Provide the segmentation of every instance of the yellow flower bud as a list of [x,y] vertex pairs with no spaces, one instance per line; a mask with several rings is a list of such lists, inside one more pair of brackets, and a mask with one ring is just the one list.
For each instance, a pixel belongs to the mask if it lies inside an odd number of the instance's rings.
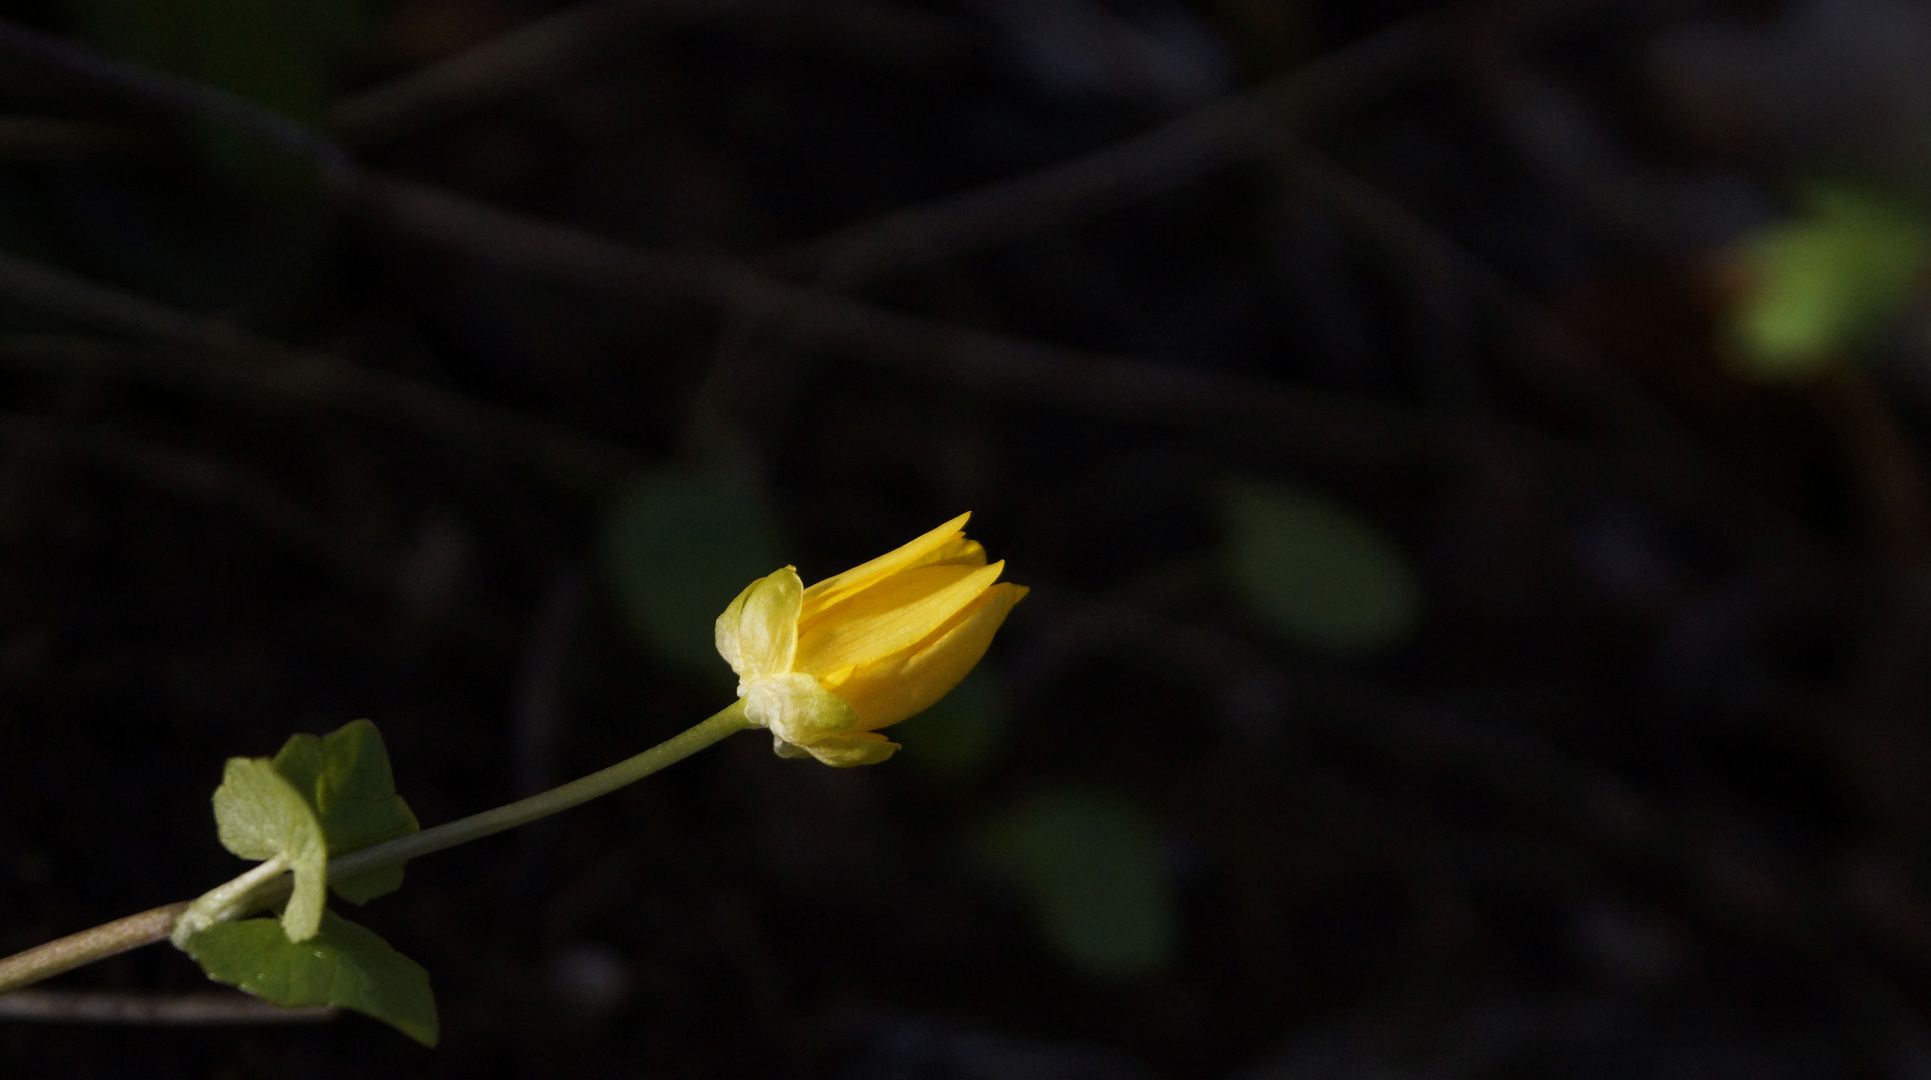
[[716,621],[717,650],[739,676],[738,692],[750,723],[771,729],[778,754],[789,757],[811,756],[835,767],[870,764],[887,759],[899,746],[876,732],[932,706],[976,665],[1012,606],[1029,591],[1023,586],[998,582],[1004,561],[988,565],[983,548],[963,535],[968,513],[877,559],[806,588],[791,566],[749,584]]

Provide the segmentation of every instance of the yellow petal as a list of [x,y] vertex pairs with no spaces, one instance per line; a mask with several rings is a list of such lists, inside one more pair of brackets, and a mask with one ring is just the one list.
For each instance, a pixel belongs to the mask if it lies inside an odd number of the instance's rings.
[[899,722],[931,706],[953,688],[978,663],[1013,606],[1029,592],[1025,587],[1003,582],[987,590],[977,602],[931,638],[900,655],[854,670],[832,690],[857,712],[859,729],[869,731]]
[[897,572],[821,614],[817,622],[800,636],[793,669],[823,675],[875,661],[914,645],[938,630],[986,591],[999,578],[1004,562],[979,567],[955,565],[921,567]]
[[885,575],[917,565],[927,556],[942,550],[958,537],[970,516],[968,512],[888,553],[842,573],[813,584],[805,593],[806,604],[814,610],[822,609]]
[[744,682],[791,670],[796,650],[803,588],[795,569],[788,566],[748,585],[715,622],[715,641],[719,652]]
[[959,535],[914,563],[909,568],[938,565],[984,566],[988,562],[982,545]]
[[983,547],[978,542],[967,539],[961,534],[923,555],[912,563],[838,593],[828,601],[822,596],[814,600],[808,589],[799,624],[801,640],[815,628],[848,616],[855,610],[868,610],[893,601],[879,599],[878,590],[887,589],[907,571],[932,567],[984,567],[987,561]]

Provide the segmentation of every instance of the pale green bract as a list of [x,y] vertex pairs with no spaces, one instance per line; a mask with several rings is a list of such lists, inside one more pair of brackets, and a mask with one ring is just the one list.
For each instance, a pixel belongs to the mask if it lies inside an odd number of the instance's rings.
[[327,849],[323,829],[314,811],[298,790],[266,759],[231,758],[226,764],[223,782],[212,798],[222,846],[240,857],[261,860],[279,859],[294,876],[294,889],[282,915],[282,926],[290,942],[302,942],[316,935],[326,902]]

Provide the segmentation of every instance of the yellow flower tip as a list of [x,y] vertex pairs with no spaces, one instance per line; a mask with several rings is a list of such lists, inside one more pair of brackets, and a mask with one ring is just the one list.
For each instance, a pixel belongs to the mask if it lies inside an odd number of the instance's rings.
[[966,513],[891,552],[805,589],[791,566],[750,583],[716,621],[716,648],[737,674],[747,720],[771,730],[780,756],[805,757],[842,767],[886,761],[899,746],[874,732],[926,709],[954,687],[978,663],[1012,606],[1028,593],[1025,587],[998,581],[1005,563],[988,563],[982,546],[964,537]]

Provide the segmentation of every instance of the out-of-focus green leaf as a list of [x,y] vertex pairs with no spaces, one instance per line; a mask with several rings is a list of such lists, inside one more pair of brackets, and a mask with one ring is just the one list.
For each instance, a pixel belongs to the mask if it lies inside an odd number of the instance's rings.
[[935,779],[950,782],[965,780],[983,768],[999,750],[1009,726],[994,679],[981,668],[976,669],[938,702],[903,725],[893,728],[890,734],[905,747],[900,756]]
[[1412,631],[1422,609],[1419,581],[1403,551],[1377,527],[1344,505],[1315,491],[1282,483],[1246,480],[1226,482],[1221,492],[1224,530],[1223,564],[1238,598],[1265,624],[1304,645],[1344,653],[1364,652],[1396,643]]
[[1062,959],[1083,972],[1100,977],[1127,977],[1154,971],[1171,960],[1179,941],[1178,917],[1160,856],[1158,832],[1146,816],[1128,801],[1102,793],[1072,789],[1040,791],[991,821],[980,833],[981,845],[994,864],[1021,886],[1031,903],[1045,940]]
[[292,943],[274,919],[258,918],[219,923],[190,938],[187,948],[211,979],[231,985],[285,1007],[322,1005],[352,1009],[388,1023],[424,1045],[434,1047],[439,1035],[439,1019],[427,972],[368,929],[326,912],[316,935],[301,944]]
[[83,36],[92,44],[117,56],[192,78],[308,122],[319,122],[332,91],[333,71],[349,47],[370,23],[363,0],[67,0]]
[[714,622],[746,584],[784,565],[774,517],[753,485],[713,475],[669,469],[645,476],[616,501],[607,518],[603,538],[603,562],[616,599],[641,644],[698,672],[723,678],[729,671],[715,649]]
[[1728,315],[1726,330],[1728,348],[1739,371],[1749,377],[1769,381],[1786,381],[1812,375],[1900,314],[1923,281],[1931,248],[1931,226],[1922,210],[1869,193],[1842,187],[1820,187],[1811,191],[1803,217],[1764,229],[1745,240],[1736,253],[1746,291]]
[[288,938],[298,942],[312,938],[320,923],[326,902],[327,849],[321,825],[311,805],[268,759],[230,758],[226,764],[223,781],[212,797],[220,842],[231,852],[246,859],[267,860],[281,856],[294,876],[293,891],[282,915],[282,927]]
[[[115,183],[61,181],[79,202],[112,202],[113,228],[78,227],[82,234],[106,232],[106,239],[82,235],[94,263],[119,271],[138,289],[261,324],[299,321],[322,274],[330,234],[328,209],[312,164],[218,123],[189,121],[214,190],[157,197],[152,191],[115,195]],[[335,70],[370,25],[365,0],[66,0],[77,30],[89,44],[111,55],[196,80],[308,123],[319,123],[335,90]],[[182,208],[166,204],[201,198],[184,223],[173,220]]]
[[[330,856],[340,856],[383,841],[416,832],[420,825],[405,801],[396,793],[388,754],[376,726],[365,718],[351,723],[326,736],[303,734],[292,736],[273,760],[274,767],[304,796],[319,818]],[[393,865],[349,879],[329,882],[335,893],[360,904],[401,887],[404,868]]]

